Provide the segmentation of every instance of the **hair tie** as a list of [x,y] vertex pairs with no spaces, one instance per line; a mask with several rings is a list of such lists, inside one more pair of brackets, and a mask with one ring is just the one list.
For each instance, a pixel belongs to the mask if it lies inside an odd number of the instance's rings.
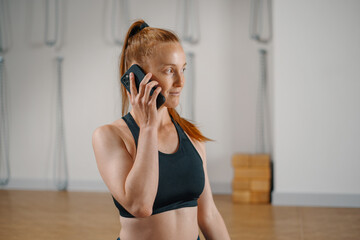
[[149,25],[145,22],[144,22],[139,26],[141,27],[134,27],[131,31],[129,35],[129,37],[131,37],[135,35],[143,29],[147,27],[149,27]]
[[145,28],[150,26],[145,22],[143,22],[140,27],[140,31]]

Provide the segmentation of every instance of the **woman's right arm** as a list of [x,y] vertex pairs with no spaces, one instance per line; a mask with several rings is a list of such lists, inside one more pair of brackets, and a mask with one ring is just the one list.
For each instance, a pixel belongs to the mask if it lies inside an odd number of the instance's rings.
[[157,130],[152,128],[142,129],[139,136],[139,141],[138,148],[135,160],[133,160],[126,147],[124,142],[116,132],[115,126],[106,125],[96,129],[93,134],[92,142],[96,160],[99,171],[104,181],[114,198],[130,213],[136,217],[146,217],[151,215],[154,201],[156,196],[158,184],[158,158],[157,135]]
[[158,87],[150,97],[150,90],[158,83],[154,81],[149,82],[152,74],[147,74],[140,84],[139,95],[135,87],[133,74],[130,74],[130,83],[131,95],[128,94],[131,103],[135,113],[139,120],[140,130],[135,160],[133,160],[122,138],[117,133],[118,129],[111,125],[105,125],[96,129],[93,134],[92,141],[94,151],[99,171],[105,183],[116,200],[130,213],[136,217],[146,217],[152,215],[152,210],[155,199],[157,193],[159,172],[158,159],[158,138],[157,131],[158,121],[156,105],[156,99],[162,88]]

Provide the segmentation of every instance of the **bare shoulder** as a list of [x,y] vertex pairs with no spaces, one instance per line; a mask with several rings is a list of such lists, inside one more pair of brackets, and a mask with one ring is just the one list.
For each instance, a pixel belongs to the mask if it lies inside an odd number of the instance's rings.
[[99,140],[99,141],[108,139],[112,140],[116,140],[116,139],[120,140],[125,138],[125,130],[126,124],[123,119],[119,119],[115,121],[114,122],[97,127],[93,132],[93,136],[92,134],[93,141],[95,140]]
[[124,146],[124,143],[122,138],[117,128],[110,124],[106,124],[98,127],[93,131],[92,138],[92,143],[95,154],[96,155],[98,154],[96,153],[107,151],[107,150],[115,148],[119,146]]
[[103,149],[106,145],[108,149],[113,147],[116,148],[120,146],[124,148],[130,153],[134,150],[130,142],[131,137],[131,133],[127,127],[127,126],[123,119],[119,119],[112,123],[103,125],[98,127],[93,131],[92,138],[92,143],[94,150],[99,149]]
[[122,140],[119,128],[115,127],[113,124],[108,124],[97,127],[95,130],[94,129],[92,136],[92,140],[93,144],[99,144],[113,142],[118,142]]
[[92,141],[96,162],[101,176],[111,193],[117,200],[117,201],[125,206],[130,206],[126,200],[124,187],[127,176],[131,170],[134,162],[134,158],[128,151],[124,138],[124,129],[115,124],[107,124],[94,129],[92,136]]

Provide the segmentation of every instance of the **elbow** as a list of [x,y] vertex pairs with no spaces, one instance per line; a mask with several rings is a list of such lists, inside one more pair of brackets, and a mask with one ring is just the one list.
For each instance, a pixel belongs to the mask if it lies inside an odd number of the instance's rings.
[[[142,202],[130,200],[126,200],[123,198],[119,197],[114,194],[113,195],[114,199],[117,201],[121,208],[125,209],[127,212],[136,218],[145,218],[151,216],[153,211],[152,208],[154,206],[147,204],[145,204]],[[119,209],[121,212],[121,209],[116,205]]]
[[122,199],[123,204],[122,206],[133,216],[136,218],[145,218],[151,216],[153,212],[153,206],[154,202],[146,201],[142,197],[136,196],[137,197],[132,196],[128,194],[123,194],[126,196]]
[[153,212],[153,204],[147,204],[143,202],[145,201],[132,201],[127,203],[129,203],[129,211],[134,217],[139,218],[145,218],[151,216]]
[[140,206],[133,207],[132,210],[132,215],[137,218],[145,218],[151,216],[153,211],[152,212],[152,208],[148,207],[147,207],[144,205],[138,205]]

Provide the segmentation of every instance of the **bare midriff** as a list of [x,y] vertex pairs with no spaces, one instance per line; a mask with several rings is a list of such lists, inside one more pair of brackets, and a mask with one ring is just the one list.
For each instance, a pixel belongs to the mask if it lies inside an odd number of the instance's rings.
[[197,221],[197,207],[186,207],[157,214],[144,218],[127,218],[120,216],[120,221],[121,225],[120,236],[120,240],[165,240],[169,239],[174,240],[196,240],[199,234],[199,229]]

